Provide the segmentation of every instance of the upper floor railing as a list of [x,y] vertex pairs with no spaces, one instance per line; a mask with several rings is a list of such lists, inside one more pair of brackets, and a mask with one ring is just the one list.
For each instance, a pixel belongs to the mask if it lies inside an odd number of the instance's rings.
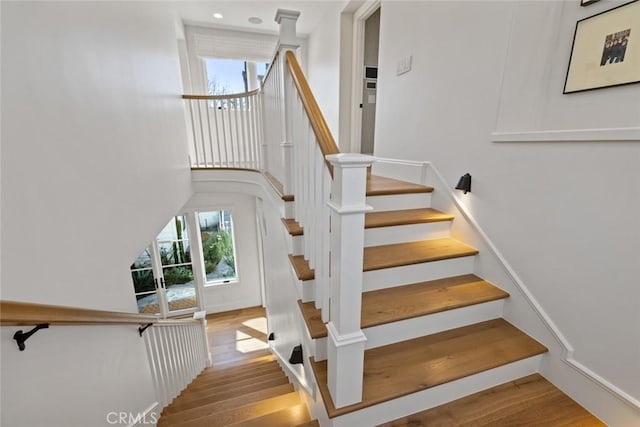
[[258,89],[250,92],[230,95],[182,95],[187,102],[191,135],[190,152],[192,167],[205,168],[237,168],[260,169],[262,164],[260,146],[262,138],[262,110],[261,94]]

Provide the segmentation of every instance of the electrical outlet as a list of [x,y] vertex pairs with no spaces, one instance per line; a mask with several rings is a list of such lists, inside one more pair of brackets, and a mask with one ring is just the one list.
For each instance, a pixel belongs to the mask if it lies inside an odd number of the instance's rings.
[[397,66],[396,75],[400,75],[408,72],[411,70],[412,62],[412,57],[411,55],[409,56],[399,60],[397,64]]

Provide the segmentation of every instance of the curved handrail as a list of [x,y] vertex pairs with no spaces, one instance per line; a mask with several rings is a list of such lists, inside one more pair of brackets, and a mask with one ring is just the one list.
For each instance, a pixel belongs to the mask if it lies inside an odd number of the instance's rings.
[[257,89],[247,92],[223,95],[192,95],[186,94],[182,95],[183,99],[208,100],[215,100],[234,99],[247,97],[255,95],[260,91],[260,89]]
[[296,58],[292,51],[286,51],[286,58],[287,67],[291,75],[293,81],[301,100],[323,155],[325,157],[330,154],[338,154],[340,152],[311,90]]
[[197,322],[191,319],[169,320],[161,319],[156,316],[133,313],[106,311],[64,306],[31,303],[25,302],[7,301],[1,300],[0,305],[0,325],[31,325],[47,323],[61,325],[98,325],[131,324],[137,325],[144,324],[183,324]]

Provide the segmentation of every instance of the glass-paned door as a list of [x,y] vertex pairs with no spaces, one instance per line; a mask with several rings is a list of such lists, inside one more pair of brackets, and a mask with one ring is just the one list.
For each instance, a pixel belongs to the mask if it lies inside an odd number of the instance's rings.
[[131,266],[131,272],[138,309],[139,312],[145,314],[161,314],[160,305],[158,302],[157,287],[157,282],[154,277],[152,262],[151,248],[146,248],[138,257]]
[[131,267],[132,278],[139,312],[147,314],[159,314],[163,317],[191,312],[197,309],[196,286],[194,278],[191,251],[185,216],[175,216],[167,224],[152,243],[136,260]]
[[175,216],[160,233],[156,240],[159,251],[161,270],[161,284],[165,292],[167,303],[167,309],[168,313],[197,308],[196,292],[192,260],[185,216]]

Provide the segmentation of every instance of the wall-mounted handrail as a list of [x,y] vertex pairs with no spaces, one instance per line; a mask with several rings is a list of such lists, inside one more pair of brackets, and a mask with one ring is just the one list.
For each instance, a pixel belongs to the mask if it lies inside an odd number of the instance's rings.
[[125,324],[139,325],[146,324],[179,324],[198,323],[190,319],[178,319],[172,320],[160,319],[156,316],[133,313],[120,312],[96,310],[73,307],[42,304],[0,300],[0,324],[4,326],[9,325],[34,325],[47,323],[54,325],[102,325]]
[[288,69],[306,112],[319,145],[324,156],[341,153],[334,139],[328,126],[303,73],[293,51],[286,51],[286,57],[287,69]]

